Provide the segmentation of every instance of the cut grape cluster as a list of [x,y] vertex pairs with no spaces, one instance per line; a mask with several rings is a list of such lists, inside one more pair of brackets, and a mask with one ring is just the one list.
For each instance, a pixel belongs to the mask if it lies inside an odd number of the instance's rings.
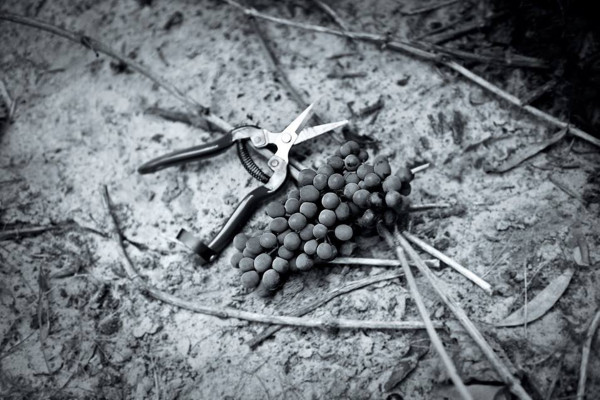
[[401,167],[393,174],[389,163],[385,157],[375,157],[372,164],[368,163],[369,154],[354,141],[345,142],[317,171],[307,169],[301,171],[298,181],[299,189],[290,190],[284,203],[275,201],[267,205],[266,212],[271,219],[266,231],[251,237],[241,233],[234,238],[234,247],[238,250],[231,259],[232,266],[240,269],[242,285],[250,290],[261,286],[267,292],[276,290],[291,272],[310,270],[317,262],[333,260],[338,254],[349,256],[355,247],[353,241],[356,234],[373,229],[379,220],[390,226],[401,216],[406,214],[413,175],[408,167]]

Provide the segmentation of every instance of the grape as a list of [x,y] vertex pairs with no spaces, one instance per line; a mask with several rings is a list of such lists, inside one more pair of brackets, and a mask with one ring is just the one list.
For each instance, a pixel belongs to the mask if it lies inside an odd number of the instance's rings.
[[289,267],[290,271],[294,271],[293,272],[297,271],[297,267],[296,263],[297,257],[294,257],[289,260]]
[[298,234],[294,232],[290,232],[286,236],[284,240],[284,247],[289,250],[292,251],[296,250],[300,247],[301,243],[301,240]]
[[325,225],[321,224],[316,224],[313,230],[313,234],[315,238],[320,239],[324,238],[327,235],[328,229]]
[[357,224],[363,228],[370,227],[374,224],[376,220],[376,216],[374,212],[372,210],[368,209],[367,209],[362,216],[358,219]]
[[277,244],[277,238],[273,233],[269,232],[264,232],[260,237],[259,241],[261,246],[266,249],[270,249],[274,248]]
[[310,169],[304,169],[299,173],[298,183],[301,187],[307,185],[312,184],[314,178],[317,173],[314,170]]
[[270,268],[272,263],[272,257],[265,253],[262,253],[257,256],[254,261],[254,268],[257,272],[261,273],[264,272]]
[[358,157],[353,154],[349,154],[344,160],[346,169],[349,171],[356,171],[359,165],[360,165],[360,161]]
[[257,237],[250,237],[246,243],[246,248],[250,251],[257,254],[260,254],[263,250],[262,246],[260,245],[260,241],[259,237],[255,236]]
[[239,265],[240,270],[244,272],[253,270],[254,268],[254,261],[253,259],[248,257],[245,257],[240,260]]
[[361,211],[360,207],[353,202],[348,202],[350,203],[347,203],[349,207],[351,215],[355,216],[360,215],[362,211]]
[[331,245],[327,243],[322,243],[318,245],[316,253],[319,258],[323,260],[330,260],[333,256],[333,249]]
[[391,175],[386,178],[385,179],[382,184],[383,190],[387,192],[392,191],[399,191],[402,186],[402,182],[400,178],[395,175]]
[[373,193],[369,196],[369,203],[372,207],[376,208],[380,208],[383,206],[384,202],[384,197],[382,193],[377,192]]
[[276,257],[273,261],[272,265],[273,269],[281,274],[287,274],[289,271],[289,262],[286,260],[282,258],[278,257]]
[[370,194],[367,190],[363,189],[359,189],[359,190],[355,192],[352,198],[353,203],[362,208],[366,208],[368,205],[368,199]]
[[298,212],[296,212],[289,217],[289,222],[288,220],[289,225],[293,230],[298,231],[302,230],[306,225],[307,221],[306,217],[302,214]]
[[408,183],[412,181],[414,177],[414,175],[410,169],[406,167],[401,167],[396,171],[395,175],[399,177],[403,184],[404,183]]
[[250,289],[254,288],[258,285],[260,281],[260,277],[258,273],[255,271],[246,271],[248,272],[244,272],[241,276],[242,285],[247,288]]
[[309,270],[313,267],[314,263],[313,259],[311,257],[304,253],[302,253],[297,257],[296,261],[296,265],[297,269],[301,271],[305,271]]
[[338,156],[333,156],[328,158],[327,163],[329,165],[336,171],[342,170],[344,166],[344,162],[342,158]]
[[351,140],[346,143],[350,146],[351,152],[353,154],[358,155],[361,149],[360,145],[355,141]]
[[388,207],[393,208],[399,205],[400,204],[402,199],[400,194],[396,191],[390,191],[386,194],[385,198],[385,202]]
[[336,216],[338,221],[345,221],[350,217],[351,211],[349,205],[344,202],[339,204],[335,211]]
[[284,231],[288,228],[288,224],[287,220],[283,217],[277,217],[272,220],[269,227],[271,231],[276,233],[280,233]]
[[327,193],[322,197],[321,201],[322,205],[327,209],[334,209],[340,204],[340,200],[338,196],[334,193]]
[[281,281],[281,279],[279,273],[273,269],[270,269],[265,272],[262,277],[262,282],[265,287],[266,288],[270,290],[274,289],[278,286]]
[[302,201],[314,202],[318,199],[320,195],[319,191],[315,186],[311,185],[303,186],[300,190],[300,197]]
[[343,193],[346,198],[351,199],[353,198],[354,193],[360,189],[357,183],[347,183],[344,189],[344,191]]
[[327,227],[331,227],[335,225],[336,220],[336,216],[334,211],[326,209],[327,210],[322,210],[318,217],[319,222]]
[[299,233],[300,238],[304,241],[308,241],[314,237],[313,233],[314,225],[312,224],[307,224]]
[[397,214],[392,210],[390,209],[388,209],[384,211],[383,218],[385,224],[389,226],[393,225],[395,222],[397,218]]
[[285,214],[285,210],[284,206],[280,203],[275,201],[269,203],[266,208],[266,213],[272,218],[283,217]]
[[351,227],[349,225],[341,224],[336,227],[334,233],[336,238],[342,241],[347,241],[351,239],[353,235],[353,231]]
[[339,148],[341,157],[346,157],[352,153],[352,149],[351,145],[347,142],[346,142]]
[[289,200],[291,198],[297,199],[300,199],[300,194],[298,189],[291,189],[287,196]]
[[356,171],[357,174],[360,179],[364,179],[368,173],[370,173],[374,172],[374,168],[372,165],[366,164],[361,164]]
[[313,184],[316,189],[321,190],[322,190],[327,186],[328,176],[324,174],[317,174],[313,180]]
[[317,173],[326,175],[328,177],[334,173],[334,169],[329,165],[327,164],[325,164],[318,168]]
[[244,250],[248,237],[243,233],[239,233],[234,237],[233,242],[234,247],[241,252],[242,251]]
[[247,248],[245,248],[242,253],[244,257],[248,257],[254,259],[259,253],[254,252]]
[[369,156],[367,151],[363,149],[361,149],[358,154],[359,159],[361,162],[365,162],[368,160]]
[[318,245],[318,244],[317,240],[313,239],[308,241],[304,244],[304,245],[303,249],[306,254],[310,255],[314,255],[316,252]]
[[391,168],[389,163],[386,158],[381,157],[383,158],[380,159],[376,158],[374,162],[375,166],[374,167],[374,171],[381,179],[385,179],[387,177],[391,175]]
[[367,188],[374,188],[378,186],[381,182],[381,178],[376,174],[374,172],[370,172],[365,176],[364,181]]
[[299,211],[305,216],[309,219],[315,217],[318,211],[318,208],[316,204],[311,202],[305,202],[301,204]]
[[346,172],[344,176],[347,184],[350,183],[355,183],[357,184],[360,180],[360,179],[356,173],[357,172]]
[[283,245],[284,239],[287,234],[292,231],[289,229],[287,229],[283,232],[278,234],[277,237],[278,243],[281,245]]
[[243,257],[243,254],[239,252],[237,252],[233,254],[230,260],[231,264],[233,268],[237,268],[239,267],[239,263]]
[[285,209],[288,214],[292,214],[298,212],[300,205],[300,200],[293,198],[289,198],[285,203]]
[[400,189],[400,193],[405,196],[408,196],[411,192],[411,184],[407,182],[405,183],[403,183],[401,188]]
[[278,250],[278,256],[281,258],[288,260],[290,260],[294,257],[295,253],[292,251],[283,246],[280,246]]
[[345,179],[342,175],[338,173],[333,173],[328,179],[328,184],[329,188],[333,190],[337,190],[343,188],[345,183]]
[[340,253],[343,257],[347,257],[352,255],[357,246],[357,244],[353,242],[344,242],[340,247]]

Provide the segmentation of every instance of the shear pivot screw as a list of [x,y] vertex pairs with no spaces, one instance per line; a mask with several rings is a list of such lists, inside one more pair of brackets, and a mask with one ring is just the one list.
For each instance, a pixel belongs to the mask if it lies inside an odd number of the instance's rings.
[[269,163],[271,167],[277,167],[279,165],[279,161],[275,159],[274,159],[269,162]]
[[292,138],[290,134],[286,133],[283,135],[282,136],[282,140],[284,143],[288,143],[290,142]]

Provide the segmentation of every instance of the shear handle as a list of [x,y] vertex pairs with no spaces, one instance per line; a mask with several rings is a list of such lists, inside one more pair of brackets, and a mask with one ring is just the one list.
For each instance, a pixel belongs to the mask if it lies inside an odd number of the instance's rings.
[[240,202],[228,221],[224,224],[219,232],[211,241],[207,246],[196,237],[183,230],[179,234],[178,239],[193,250],[201,259],[203,265],[214,260],[220,252],[232,242],[234,237],[242,228],[255,211],[260,203],[265,199],[269,197],[272,192],[264,186],[260,186],[252,191]]
[[146,174],[155,172],[165,168],[197,160],[208,158],[214,156],[223,152],[233,144],[234,140],[234,135],[230,132],[216,140],[205,144],[172,152],[151,160],[145,163],[138,168],[138,172],[141,174]]

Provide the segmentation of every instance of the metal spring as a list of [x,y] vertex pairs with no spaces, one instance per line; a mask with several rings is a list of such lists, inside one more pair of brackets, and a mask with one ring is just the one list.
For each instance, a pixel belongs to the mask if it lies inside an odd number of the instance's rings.
[[269,182],[269,176],[261,170],[261,169],[254,161],[251,157],[245,140],[237,141],[237,150],[238,156],[242,164],[249,174],[254,178],[263,183]]

